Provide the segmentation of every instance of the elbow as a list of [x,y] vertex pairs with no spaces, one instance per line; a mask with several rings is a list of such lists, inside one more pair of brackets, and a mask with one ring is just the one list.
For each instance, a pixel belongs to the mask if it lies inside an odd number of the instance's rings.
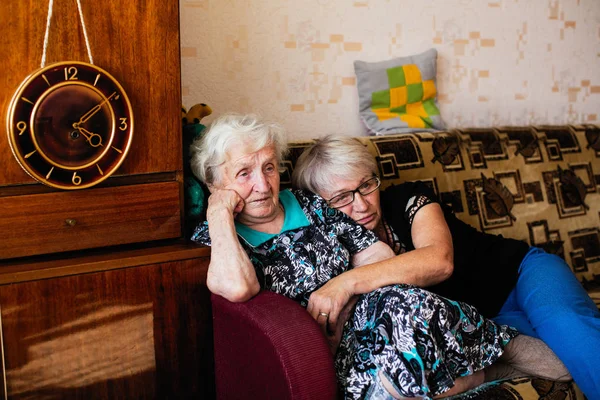
[[221,285],[218,281],[210,279],[210,276],[207,280],[208,289],[213,293],[223,297],[229,301],[237,303],[247,301],[256,295],[260,290],[258,283],[254,284],[232,285]]
[[223,296],[228,300],[235,303],[244,302],[249,300],[253,297],[259,292],[260,288],[259,287],[253,288],[255,287],[245,287],[239,289],[235,291],[231,291],[227,296]]
[[445,249],[440,252],[439,259],[439,265],[440,277],[443,282],[448,279],[452,276],[454,269],[453,253],[453,249],[451,247]]

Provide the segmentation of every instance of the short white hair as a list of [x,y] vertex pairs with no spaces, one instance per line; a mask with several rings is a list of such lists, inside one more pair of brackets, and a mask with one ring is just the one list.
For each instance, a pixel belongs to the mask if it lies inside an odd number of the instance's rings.
[[190,147],[191,160],[190,165],[195,176],[203,182],[210,185],[217,184],[221,181],[220,167],[227,161],[227,154],[234,146],[242,144],[249,146],[249,151],[254,152],[272,144],[275,148],[278,162],[282,160],[287,152],[287,139],[283,128],[279,124],[261,121],[258,116],[252,114],[244,115],[229,113],[221,116],[212,122],[204,135],[192,143]]
[[365,145],[355,138],[344,136],[327,136],[321,139],[316,140],[314,144],[305,149],[297,161],[292,176],[292,184],[296,187],[309,190],[318,194],[331,191],[338,179],[348,180],[356,179],[369,174],[377,174],[377,165],[374,158]]

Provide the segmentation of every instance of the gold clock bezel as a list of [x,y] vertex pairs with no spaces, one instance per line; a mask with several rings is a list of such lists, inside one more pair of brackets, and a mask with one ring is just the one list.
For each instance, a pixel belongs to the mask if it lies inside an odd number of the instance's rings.
[[[124,161],[131,147],[134,130],[134,115],[130,100],[122,86],[109,72],[92,64],[78,61],[62,61],[36,70],[24,79],[15,92],[9,104],[6,122],[10,148],[16,160],[26,173],[37,181],[51,187],[68,190],[75,190],[88,188],[103,182],[116,172]],[[48,96],[57,90],[74,85],[82,89],[89,90],[102,99],[99,110],[106,106],[109,117],[105,119],[110,127],[107,142],[99,144],[105,148],[91,160],[79,165],[64,165],[48,156],[38,143],[35,121],[40,106]],[[31,85],[40,85],[40,78],[49,86],[34,99],[27,99],[22,96]],[[64,69],[64,80],[49,81],[46,75],[54,77]],[[77,78],[79,71],[84,75],[96,75],[95,81]],[[110,96],[95,85],[101,80],[101,88],[110,88],[108,92],[115,90]],[[14,120],[28,113],[27,124],[22,130],[24,119]],[[36,157],[41,157],[43,161],[37,158],[35,163],[30,162],[29,157],[37,152]],[[60,172],[60,179],[50,178],[55,170]],[[28,146],[36,151],[25,154],[23,146]],[[83,182],[78,173],[84,173],[89,181]],[[31,104],[31,110],[23,110],[24,102]],[[115,140],[119,142],[120,148],[112,146]],[[47,170],[41,170],[40,165],[47,165]],[[116,94],[114,100],[116,107],[111,103],[111,98]],[[115,108],[120,110],[119,114],[115,113]],[[71,180],[67,179],[67,175],[72,176]],[[15,115],[18,108],[20,115]],[[74,75],[67,74],[74,71]],[[20,138],[23,134],[28,136]],[[124,126],[119,124],[119,119]],[[122,131],[122,136],[117,137]]]

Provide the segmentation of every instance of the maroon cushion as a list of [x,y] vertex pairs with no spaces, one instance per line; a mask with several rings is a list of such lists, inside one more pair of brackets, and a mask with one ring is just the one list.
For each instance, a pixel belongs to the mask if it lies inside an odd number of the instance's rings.
[[333,359],[326,340],[318,325],[300,305],[285,297],[272,292],[264,291],[245,303],[232,303],[217,295],[212,295],[214,334],[216,388],[218,399],[332,399],[336,398],[337,388]]

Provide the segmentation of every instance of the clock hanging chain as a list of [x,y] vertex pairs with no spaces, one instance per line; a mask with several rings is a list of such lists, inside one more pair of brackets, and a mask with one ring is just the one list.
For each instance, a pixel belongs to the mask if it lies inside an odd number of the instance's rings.
[[[46,56],[48,43],[49,33],[51,22],[53,10],[53,0],[49,0],[47,19],[47,23],[45,33],[43,47],[43,51],[41,63],[41,68],[44,68],[46,63]],[[82,27],[88,55],[90,64],[94,64],[93,61],[91,50],[88,38],[87,33],[84,17],[82,11],[81,4],[80,0],[76,0],[77,3],[80,20]]]

